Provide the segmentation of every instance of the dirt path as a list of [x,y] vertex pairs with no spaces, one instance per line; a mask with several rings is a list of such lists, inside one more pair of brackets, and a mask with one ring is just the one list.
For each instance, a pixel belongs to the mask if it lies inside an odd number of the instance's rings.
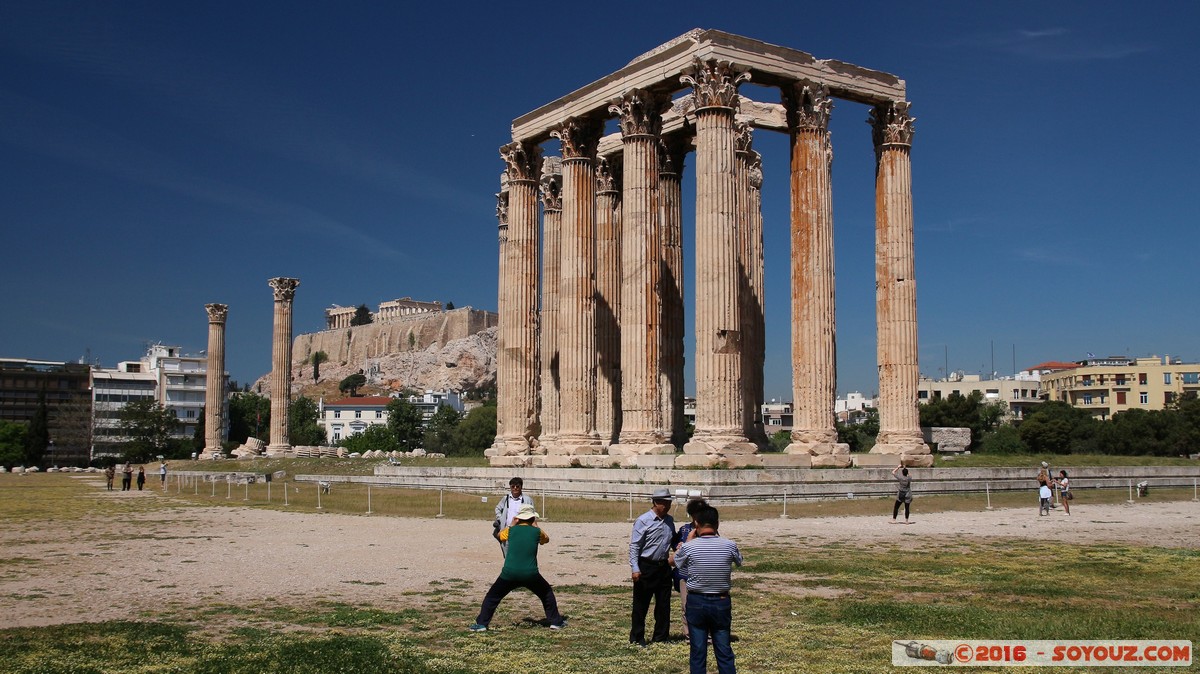
[[[501,559],[488,522],[294,513],[233,507],[189,507],[156,512],[126,521],[102,521],[68,527],[19,528],[0,522],[0,628],[136,618],[143,611],[161,608],[276,601],[300,605],[321,599],[386,606],[413,602],[403,593],[430,590],[432,580],[464,579],[482,592],[499,571]],[[1038,517],[1035,508],[971,512],[915,513],[912,526],[892,524],[888,516],[778,519],[726,523],[722,532],[745,545],[775,541],[803,547],[806,542],[912,543],[918,545],[980,537],[1088,542],[1109,541],[1200,547],[1200,503],[1187,501],[1130,505],[1077,505],[1070,517],[1057,510],[1049,517]],[[627,552],[629,524],[559,524],[552,521],[543,524],[552,541],[542,552],[541,567],[553,584],[615,585],[628,582]],[[148,493],[100,492],[96,498],[156,498]]]

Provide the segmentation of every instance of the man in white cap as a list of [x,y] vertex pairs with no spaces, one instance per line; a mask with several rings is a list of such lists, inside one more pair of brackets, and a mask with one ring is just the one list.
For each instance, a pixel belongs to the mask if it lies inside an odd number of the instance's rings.
[[645,621],[651,600],[655,603],[652,641],[659,642],[669,639],[670,601],[672,589],[672,572],[668,562],[668,554],[675,537],[674,521],[669,514],[672,502],[671,492],[664,488],[655,491],[651,496],[652,508],[635,520],[630,540],[629,555],[633,584],[633,594],[630,642],[645,647]]
[[566,627],[565,619],[560,615],[552,588],[539,572],[537,561],[538,546],[550,541],[546,533],[536,526],[537,514],[532,504],[523,504],[515,515],[515,525],[502,529],[499,535],[501,542],[509,545],[501,573],[486,594],[476,621],[468,628],[474,632],[487,631],[491,620],[500,603],[512,590],[522,587],[530,590],[541,600],[550,629],[557,630]]

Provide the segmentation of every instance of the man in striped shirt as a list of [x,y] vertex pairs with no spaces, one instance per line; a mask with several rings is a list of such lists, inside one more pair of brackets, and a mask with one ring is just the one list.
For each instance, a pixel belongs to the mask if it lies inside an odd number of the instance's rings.
[[695,513],[696,537],[680,545],[671,562],[687,575],[688,598],[686,612],[690,635],[690,674],[706,674],[707,643],[710,633],[719,674],[734,674],[736,670],[731,643],[731,568],[734,563],[741,567],[743,560],[736,543],[718,535],[719,517],[716,508],[706,507]]

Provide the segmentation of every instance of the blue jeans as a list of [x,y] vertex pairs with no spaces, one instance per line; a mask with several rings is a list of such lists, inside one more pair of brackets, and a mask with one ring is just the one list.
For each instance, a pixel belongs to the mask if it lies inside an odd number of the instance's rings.
[[731,645],[731,600],[728,596],[720,597],[689,592],[687,599],[686,612],[690,641],[690,674],[705,674],[707,659],[707,641],[711,633],[719,674],[736,674],[734,654]]

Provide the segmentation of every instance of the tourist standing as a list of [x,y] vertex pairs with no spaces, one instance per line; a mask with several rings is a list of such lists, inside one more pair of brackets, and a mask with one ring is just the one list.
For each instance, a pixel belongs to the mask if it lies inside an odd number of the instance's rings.
[[540,573],[537,561],[538,547],[550,541],[548,535],[536,526],[537,513],[532,504],[526,504],[514,513],[515,524],[500,531],[501,541],[509,544],[501,573],[486,594],[475,622],[468,628],[475,632],[487,631],[491,620],[501,601],[514,589],[523,587],[530,590],[541,600],[550,629],[557,630],[565,627],[565,621],[558,611],[556,599],[551,586]]
[[[909,524],[910,506],[912,500],[911,479],[908,469],[903,467],[902,461],[892,472],[893,477],[898,481],[898,490],[896,499],[893,510],[892,523],[896,523],[900,504],[904,503],[905,524]],[[897,471],[903,472],[897,475]]]
[[122,480],[122,491],[129,491],[131,488],[133,471],[131,463],[127,461],[122,470],[123,475]]
[[139,466],[137,474],[137,487],[139,491],[142,491],[146,479],[144,466]]
[[108,491],[112,491],[114,482],[115,474],[115,465],[111,464],[105,469],[105,473],[107,488]]
[[503,558],[507,553],[507,542],[499,537],[502,530],[514,524],[516,513],[525,505],[533,506],[532,498],[523,494],[523,480],[520,476],[512,478],[509,482],[510,491],[502,496],[495,509],[495,516],[493,524],[493,536],[499,543]]
[[[677,546],[695,537],[696,524],[695,515],[700,509],[709,507],[706,501],[701,498],[693,498],[687,503],[686,512],[689,517],[689,522],[680,527],[676,536]],[[686,581],[688,576],[676,566],[673,573],[675,583],[680,593],[680,606],[684,624],[685,638],[691,638],[686,616],[686,608],[688,591]]]
[[689,592],[687,602],[687,620],[690,632],[690,674],[706,674],[708,639],[711,634],[719,674],[732,674],[736,672],[734,653],[731,644],[731,569],[734,564],[741,566],[743,559],[735,542],[719,536],[719,514],[715,508],[707,507],[696,512],[696,537],[679,546],[671,562],[686,573]]
[[1060,470],[1060,476],[1057,481],[1060,497],[1060,501],[1063,506],[1065,514],[1070,515],[1069,505],[1069,501],[1073,499],[1073,495],[1070,489],[1070,482],[1066,470]]
[[159,469],[160,479],[160,485],[161,489],[166,490],[167,464],[165,459],[161,461]]
[[675,538],[675,530],[673,518],[668,514],[672,504],[671,493],[666,489],[658,489],[651,496],[652,508],[635,520],[630,538],[629,557],[633,587],[632,614],[629,642],[645,647],[645,622],[651,600],[654,600],[654,629],[651,641],[656,642],[666,641],[669,637],[671,584],[672,575],[668,560],[669,549]]

